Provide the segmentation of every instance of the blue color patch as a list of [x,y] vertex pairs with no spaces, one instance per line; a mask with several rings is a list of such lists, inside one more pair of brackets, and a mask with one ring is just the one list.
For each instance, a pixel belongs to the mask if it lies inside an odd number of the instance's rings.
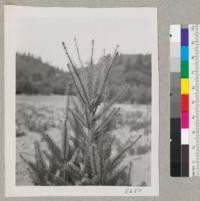
[[181,60],[184,61],[188,61],[189,57],[189,53],[188,46],[181,46]]

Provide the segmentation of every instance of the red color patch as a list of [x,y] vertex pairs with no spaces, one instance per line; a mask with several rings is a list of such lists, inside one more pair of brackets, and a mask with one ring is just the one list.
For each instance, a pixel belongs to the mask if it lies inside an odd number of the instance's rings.
[[189,112],[189,95],[181,95],[181,111],[184,112]]

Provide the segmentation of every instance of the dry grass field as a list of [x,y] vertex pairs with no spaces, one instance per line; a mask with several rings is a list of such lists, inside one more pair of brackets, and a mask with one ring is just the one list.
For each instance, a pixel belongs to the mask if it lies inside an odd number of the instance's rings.
[[[61,137],[60,132],[62,131],[66,102],[66,97],[53,95],[49,96],[29,96],[21,95],[17,96],[16,107],[16,173],[16,185],[32,185],[31,181],[27,173],[27,165],[22,160],[18,154],[23,154],[27,159],[34,160],[34,141],[37,140],[41,141],[40,135],[38,130],[42,130],[49,134],[58,145],[61,145]],[[118,117],[116,127],[112,134],[116,136],[115,145],[113,152],[120,151],[126,142],[132,138],[135,138],[142,133],[142,138],[137,143],[135,147],[128,152],[124,162],[128,163],[132,160],[132,176],[131,174],[132,185],[139,186],[151,185],[151,162],[151,109],[150,105],[140,105],[116,104],[115,106],[120,108],[120,113]],[[43,149],[47,149],[44,143]]]

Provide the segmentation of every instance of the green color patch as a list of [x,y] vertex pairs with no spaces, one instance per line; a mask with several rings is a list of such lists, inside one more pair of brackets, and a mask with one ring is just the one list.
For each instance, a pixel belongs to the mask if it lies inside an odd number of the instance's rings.
[[188,78],[189,76],[189,65],[188,61],[181,61],[181,78]]

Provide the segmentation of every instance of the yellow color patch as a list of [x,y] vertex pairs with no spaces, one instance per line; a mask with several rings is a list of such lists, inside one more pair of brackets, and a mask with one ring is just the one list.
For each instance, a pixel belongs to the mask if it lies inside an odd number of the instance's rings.
[[182,78],[181,81],[181,94],[189,94],[189,79],[187,78]]

